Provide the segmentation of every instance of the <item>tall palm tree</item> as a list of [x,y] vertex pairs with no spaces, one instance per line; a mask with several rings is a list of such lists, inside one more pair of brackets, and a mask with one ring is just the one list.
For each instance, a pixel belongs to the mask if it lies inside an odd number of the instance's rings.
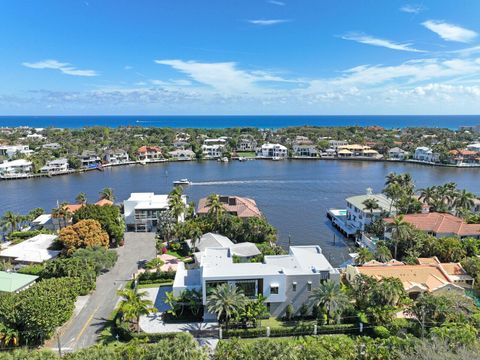
[[393,206],[394,208],[394,204],[396,204],[402,195],[403,193],[402,187],[397,183],[393,183],[388,185],[387,186],[383,191],[384,194],[391,199],[389,209],[389,215],[392,211]]
[[217,318],[220,322],[224,322],[227,330],[230,319],[235,316],[238,312],[244,308],[248,300],[242,291],[235,286],[226,283],[217,286],[216,288],[212,289],[207,298],[207,310],[212,313],[216,314]]
[[431,186],[433,187],[427,187],[420,190],[420,194],[419,199],[420,200],[429,205],[431,205],[431,204],[437,196],[437,187],[435,186]]
[[1,220],[1,224],[9,226],[11,232],[18,230],[18,226],[22,219],[20,214],[17,214],[10,211],[6,211],[3,216]]
[[194,225],[189,229],[189,233],[191,240],[191,248],[193,252],[196,246],[196,245],[202,236],[203,235],[203,231],[201,229],[198,225]]
[[476,196],[472,193],[466,190],[462,190],[458,192],[454,202],[454,206],[456,210],[457,214],[463,209],[470,209],[474,206],[474,202],[476,198]]
[[332,319],[339,316],[347,306],[349,302],[348,296],[346,294],[339,284],[330,280],[325,281],[327,282],[321,283],[319,287],[314,289],[309,297],[310,304],[314,306],[322,307],[326,310],[327,320]]
[[369,261],[373,260],[374,258],[373,254],[367,249],[369,248],[360,248],[357,253],[358,254],[355,260],[356,265],[362,265]]
[[376,250],[374,255],[376,260],[380,262],[386,262],[392,259],[392,256],[390,251],[387,246],[377,243]]
[[373,219],[373,211],[377,209],[379,209],[379,205],[378,200],[371,198],[369,198],[362,202],[363,206],[364,204],[364,210],[370,211],[370,218]]
[[394,243],[394,258],[397,259],[398,246],[399,242],[403,242],[407,240],[410,235],[411,237],[411,228],[409,224],[405,221],[403,215],[401,215],[394,218],[393,223],[390,224],[391,231],[392,235],[391,236]]
[[387,186],[391,184],[398,183],[401,175],[398,175],[394,172],[390,172],[385,178],[385,186]]
[[179,222],[180,217],[185,213],[186,207],[184,202],[182,198],[182,194],[181,190],[177,191],[181,187],[175,187],[169,195],[168,197],[169,207],[171,212],[175,219],[175,222]]
[[85,193],[84,192],[80,192],[77,196],[76,198],[76,202],[79,204],[85,204],[87,202],[87,198]]
[[378,297],[379,297],[378,302],[386,305],[393,306],[397,306],[400,300],[406,296],[403,284],[399,279],[395,278],[385,278],[381,280],[380,285],[381,291],[376,292]]
[[126,288],[118,291],[117,294],[122,297],[119,307],[123,315],[122,315],[125,320],[135,320],[137,327],[137,332],[140,332],[140,327],[139,323],[141,315],[147,315],[151,313],[158,312],[152,301],[144,298],[147,294],[146,292],[139,292],[135,289],[130,289]]
[[99,194],[100,194],[100,199],[103,199],[108,200],[113,202],[115,199],[114,193],[112,188],[106,187],[108,188],[104,188]]
[[217,221],[218,222],[221,216],[224,212],[225,210],[222,203],[221,204],[219,195],[215,194],[212,194],[208,196],[207,201],[207,207],[209,208],[208,213],[213,216],[214,216]]

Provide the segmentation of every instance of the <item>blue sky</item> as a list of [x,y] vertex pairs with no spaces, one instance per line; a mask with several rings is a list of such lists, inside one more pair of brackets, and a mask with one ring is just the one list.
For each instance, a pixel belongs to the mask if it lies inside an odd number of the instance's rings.
[[480,1],[446,0],[422,1],[388,0],[235,0],[88,0],[82,1],[66,0],[2,0],[0,6],[0,114],[179,114],[480,114]]

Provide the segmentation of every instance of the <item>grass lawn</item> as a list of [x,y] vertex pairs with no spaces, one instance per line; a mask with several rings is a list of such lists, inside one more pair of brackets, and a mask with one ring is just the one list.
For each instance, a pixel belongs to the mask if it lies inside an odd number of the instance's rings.
[[151,288],[157,288],[165,286],[171,286],[173,285],[173,281],[167,281],[169,282],[154,283],[138,284],[138,289]]
[[251,151],[253,152],[237,152],[237,154],[239,157],[250,158],[255,158],[256,156],[255,152]]
[[186,258],[190,257],[190,255],[186,254],[181,250],[177,251],[169,250],[167,250],[166,254],[177,257],[178,259],[183,261]]
[[316,324],[316,320],[312,320],[292,321],[284,321],[274,317],[270,317],[269,319],[262,319],[259,324],[263,327],[278,328],[282,328],[300,326],[314,325]]

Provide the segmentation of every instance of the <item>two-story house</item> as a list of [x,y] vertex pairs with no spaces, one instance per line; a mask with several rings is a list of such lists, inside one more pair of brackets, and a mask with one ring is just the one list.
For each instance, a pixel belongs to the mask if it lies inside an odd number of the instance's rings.
[[283,159],[287,157],[288,155],[288,151],[286,147],[280,144],[266,143],[259,148],[257,148],[256,152],[256,156],[259,158],[270,159]]

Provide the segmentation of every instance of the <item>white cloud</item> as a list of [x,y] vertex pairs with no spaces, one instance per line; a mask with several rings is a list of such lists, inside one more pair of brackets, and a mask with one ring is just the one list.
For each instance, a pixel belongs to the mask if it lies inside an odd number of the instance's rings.
[[124,70],[129,70],[133,69],[133,67],[129,65],[125,65],[124,68]]
[[400,11],[412,14],[418,14],[426,9],[423,5],[417,4],[406,4],[400,8]]
[[88,77],[92,77],[100,75],[96,71],[92,70],[84,70],[78,69],[68,63],[63,63],[56,60],[43,60],[45,61],[34,62],[36,63],[23,62],[22,65],[29,68],[36,69],[51,69],[58,70],[65,74],[75,76]]
[[478,34],[474,31],[455,25],[447,23],[442,21],[432,20],[427,20],[421,24],[433,32],[437,34],[443,39],[447,41],[451,41],[467,43],[472,41],[476,38]]
[[292,21],[288,19],[251,19],[253,20],[248,20],[246,21],[252,24],[262,26],[269,26],[285,23]]
[[268,0],[267,2],[273,5],[281,6],[285,6],[286,4],[285,2],[274,0]]
[[426,52],[421,50],[411,47],[412,43],[397,43],[390,40],[382,39],[373,37],[368,35],[351,33],[346,35],[342,36],[342,39],[347,40],[355,41],[364,44],[376,46],[383,47],[395,50],[405,51],[412,52]]

